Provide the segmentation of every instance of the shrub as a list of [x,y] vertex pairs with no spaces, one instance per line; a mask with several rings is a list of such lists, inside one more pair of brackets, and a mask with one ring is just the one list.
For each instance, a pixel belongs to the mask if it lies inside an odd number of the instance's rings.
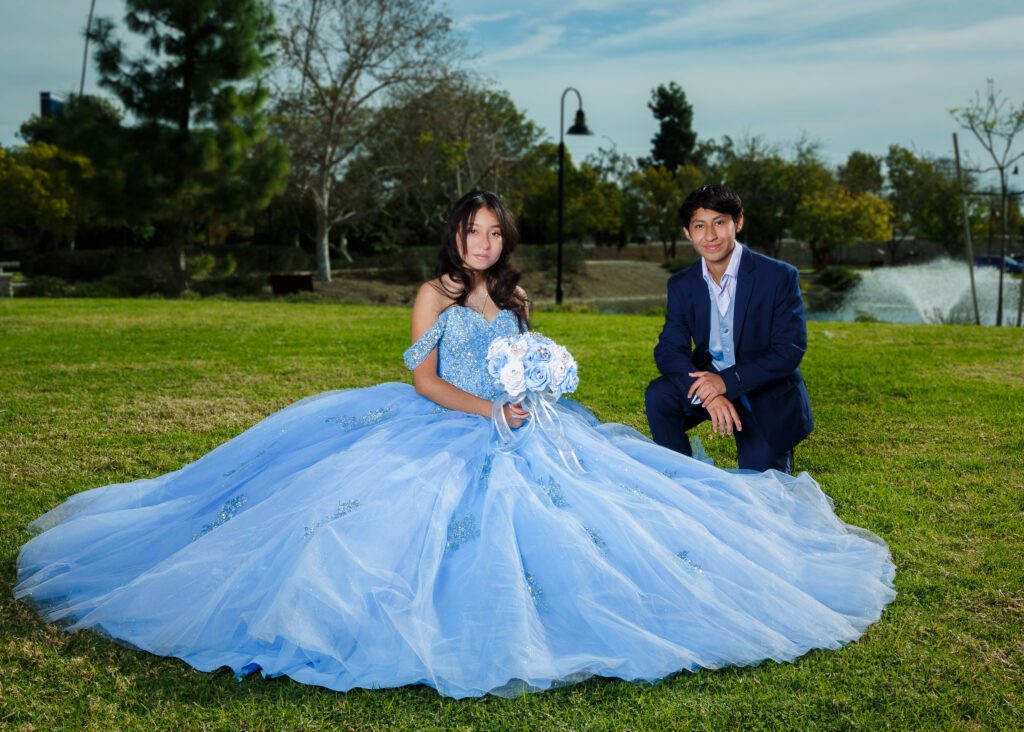
[[673,274],[683,269],[691,264],[695,260],[691,259],[677,258],[671,258],[663,262],[661,266]]
[[846,292],[861,281],[862,278],[859,272],[852,268],[840,266],[831,266],[820,271],[816,276],[816,282],[834,292]]
[[40,275],[27,278],[26,286],[16,291],[19,296],[30,297],[63,297],[71,295],[72,287],[68,282],[61,278],[48,275]]
[[[516,250],[514,257],[515,265],[525,272],[555,272],[557,265],[557,244],[531,244],[529,245],[520,245]],[[582,247],[577,244],[564,245],[562,261],[563,274],[582,274],[585,270],[585,261]]]

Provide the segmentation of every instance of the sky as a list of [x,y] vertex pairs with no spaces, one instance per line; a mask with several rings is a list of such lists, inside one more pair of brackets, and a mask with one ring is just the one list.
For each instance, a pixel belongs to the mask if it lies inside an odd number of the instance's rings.
[[[715,2],[640,0],[525,0],[505,4],[448,0],[446,5],[469,58],[467,65],[502,90],[556,141],[560,98],[567,86],[579,90],[593,137],[566,137],[567,147],[578,160],[602,147],[633,156],[647,155],[657,126],[647,106],[653,87],[673,81],[681,85],[694,109],[694,127],[700,139],[757,136],[785,150],[803,136],[818,142],[826,159],[838,165],[853,149],[883,155],[891,143],[933,155],[951,155],[955,123],[947,110],[970,101],[990,77],[1013,103],[1024,104],[1024,4],[1018,0],[957,0],[719,0]],[[89,9],[89,0],[0,0],[0,145],[15,145],[18,125],[38,109],[38,92],[77,90],[82,61],[82,35]],[[121,19],[122,0],[96,0],[96,15]],[[961,132],[961,145],[978,163],[984,159],[980,147]],[[94,68],[87,69],[85,92],[97,92]],[[567,125],[575,113],[576,99],[566,96]]]

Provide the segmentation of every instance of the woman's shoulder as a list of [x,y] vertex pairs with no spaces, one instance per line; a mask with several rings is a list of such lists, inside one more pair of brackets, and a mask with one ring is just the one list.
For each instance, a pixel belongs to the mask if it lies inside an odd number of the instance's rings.
[[459,286],[443,275],[423,283],[419,289],[416,300],[417,304],[421,302],[437,306],[440,311],[455,301],[460,292]]
[[446,282],[443,276],[423,283],[419,288],[413,308],[413,320],[421,327],[439,320],[444,313],[448,311],[458,296],[459,292],[456,285],[450,282]]

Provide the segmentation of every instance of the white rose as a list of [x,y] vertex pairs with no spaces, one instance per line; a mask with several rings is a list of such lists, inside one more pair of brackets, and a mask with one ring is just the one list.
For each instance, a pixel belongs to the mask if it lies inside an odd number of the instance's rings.
[[564,350],[554,354],[549,366],[549,370],[551,378],[551,383],[555,385],[561,384],[568,370],[571,359]]
[[510,353],[517,359],[522,360],[526,355],[529,349],[529,345],[526,339],[520,337],[510,344]]
[[515,398],[522,394],[526,388],[524,371],[522,363],[517,360],[510,360],[499,372],[499,381],[511,398]]
[[492,341],[487,351],[486,358],[489,360],[502,353],[508,356],[512,354],[507,339],[503,338],[499,338]]

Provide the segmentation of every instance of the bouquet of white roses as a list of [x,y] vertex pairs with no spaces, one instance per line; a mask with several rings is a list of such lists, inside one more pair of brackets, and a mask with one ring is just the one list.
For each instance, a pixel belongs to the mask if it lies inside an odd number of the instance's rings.
[[[554,446],[567,468],[579,472],[585,472],[572,447],[565,438],[558,413],[554,405],[562,394],[574,392],[579,382],[577,364],[567,349],[546,337],[534,332],[527,332],[505,337],[499,337],[492,341],[487,352],[487,368],[496,385],[505,389],[505,397],[495,401],[492,415],[501,450],[512,451],[537,430]],[[531,416],[521,428],[513,431],[508,424],[502,407],[509,402],[522,403]]]
[[566,348],[535,332],[527,332],[494,339],[490,345],[487,354],[488,370],[497,385],[501,386],[513,401],[517,401],[528,393],[555,400],[562,394],[574,392],[579,382],[576,362]]

